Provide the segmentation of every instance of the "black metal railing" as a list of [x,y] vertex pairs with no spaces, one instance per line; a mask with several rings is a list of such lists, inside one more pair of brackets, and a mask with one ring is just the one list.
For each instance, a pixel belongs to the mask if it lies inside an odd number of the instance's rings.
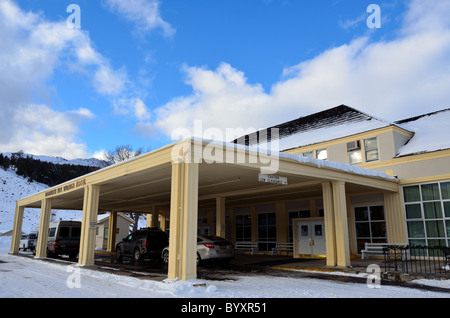
[[401,272],[407,274],[417,274],[440,275],[450,275],[450,248],[448,247],[411,246],[391,246],[384,248],[384,259],[385,271]]

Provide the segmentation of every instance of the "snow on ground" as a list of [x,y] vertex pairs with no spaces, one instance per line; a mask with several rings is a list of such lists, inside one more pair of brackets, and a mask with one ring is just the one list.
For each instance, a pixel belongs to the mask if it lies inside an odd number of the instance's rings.
[[[450,293],[434,292],[417,289],[382,285],[378,288],[370,288],[365,284],[347,283],[321,279],[242,275],[232,276],[232,280],[193,280],[185,282],[181,281],[158,281],[114,274],[78,266],[72,263],[58,263],[42,261],[7,254],[10,247],[10,237],[0,237],[0,298],[50,298],[54,297],[65,298],[164,298],[228,298],[240,299],[247,298],[450,298]],[[441,282],[441,286],[450,287],[449,280]],[[194,283],[203,283],[207,285],[200,287],[194,287]]]

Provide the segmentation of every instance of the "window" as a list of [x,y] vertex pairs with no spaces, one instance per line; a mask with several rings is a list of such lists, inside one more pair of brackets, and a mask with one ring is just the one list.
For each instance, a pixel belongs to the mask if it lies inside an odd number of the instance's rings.
[[71,233],[72,237],[80,237],[81,233],[81,227],[72,227]]
[[372,137],[374,138],[369,138],[364,140],[365,162],[377,161],[379,158],[378,146],[377,137]]
[[49,233],[48,236],[50,237],[54,237],[56,232],[56,227],[53,227],[49,229]]
[[258,247],[260,251],[271,251],[276,245],[276,213],[272,212],[267,212],[265,213],[259,213],[258,216]]
[[304,152],[301,154],[305,157],[312,158],[314,158],[314,151],[309,151],[308,152]]
[[352,150],[354,151],[349,151],[348,154],[349,163],[353,165],[356,164],[361,164],[362,162],[361,150]]
[[292,219],[297,218],[306,218],[310,217],[310,210],[300,210],[296,211],[289,211],[288,214],[288,230],[289,242],[292,243],[293,241],[293,234],[292,223]]
[[385,219],[384,212],[384,205],[376,205],[374,206],[367,206],[355,207],[354,211],[355,215],[355,227],[356,231],[357,247],[358,251],[361,251],[364,247],[364,242],[377,243],[382,243],[387,242],[387,236]]
[[59,232],[59,236],[62,237],[69,237],[69,233],[70,229],[69,227],[61,227]]
[[321,149],[316,150],[316,159],[323,160],[327,160],[327,149],[325,148]]
[[361,150],[360,141],[352,141],[354,142],[349,142],[346,144],[348,156],[348,160],[350,164],[358,164],[362,163],[362,159]]
[[236,237],[236,242],[250,242],[251,240],[251,218],[250,214],[244,214],[240,215],[235,215]]
[[408,186],[403,187],[403,193],[405,205],[405,212],[407,224],[407,232],[409,244],[413,245],[430,246],[450,246],[450,182],[442,182],[438,183],[432,183]]

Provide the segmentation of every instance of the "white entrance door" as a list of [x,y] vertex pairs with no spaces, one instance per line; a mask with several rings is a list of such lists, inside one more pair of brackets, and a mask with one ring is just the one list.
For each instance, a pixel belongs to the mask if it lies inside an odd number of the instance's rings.
[[326,255],[325,233],[324,228],[324,222],[312,222],[311,225],[311,233],[313,240],[313,255]]
[[298,254],[310,255],[312,258],[316,255],[326,255],[325,232],[324,225],[324,221],[305,221],[303,222],[298,222]]
[[299,247],[299,254],[312,254],[311,242],[310,223],[306,223],[300,222],[298,223]]

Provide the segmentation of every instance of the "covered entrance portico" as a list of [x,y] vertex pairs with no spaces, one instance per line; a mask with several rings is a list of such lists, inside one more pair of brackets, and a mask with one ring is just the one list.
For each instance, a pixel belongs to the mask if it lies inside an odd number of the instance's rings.
[[[116,212],[131,212],[152,214],[153,225],[157,223],[157,214],[169,213],[163,216],[170,219],[170,252],[168,278],[186,280],[197,277],[196,256],[198,212],[202,207],[215,207],[215,234],[225,237],[226,225],[226,207],[259,202],[279,202],[309,195],[323,196],[323,200],[327,266],[350,266],[350,245],[347,220],[347,194],[378,191],[384,194],[388,239],[394,241],[403,234],[391,229],[402,210],[398,181],[382,173],[287,154],[258,152],[249,148],[233,144],[207,142],[195,139],[188,139],[162,148],[122,163],[111,166],[17,201],[13,236],[10,253],[18,253],[24,208],[41,208],[38,244],[36,258],[46,257],[48,231],[51,209],[72,210],[83,210],[82,226],[78,264],[82,266],[94,264],[94,255],[97,214],[111,212],[110,228],[114,228]],[[275,184],[261,181],[260,175],[270,174],[270,172],[287,179],[285,184]],[[287,231],[277,233],[277,240],[286,241],[288,236]],[[114,245],[112,235],[114,231],[109,231],[110,236],[108,249],[113,251]],[[286,222],[277,211],[276,217]]]

